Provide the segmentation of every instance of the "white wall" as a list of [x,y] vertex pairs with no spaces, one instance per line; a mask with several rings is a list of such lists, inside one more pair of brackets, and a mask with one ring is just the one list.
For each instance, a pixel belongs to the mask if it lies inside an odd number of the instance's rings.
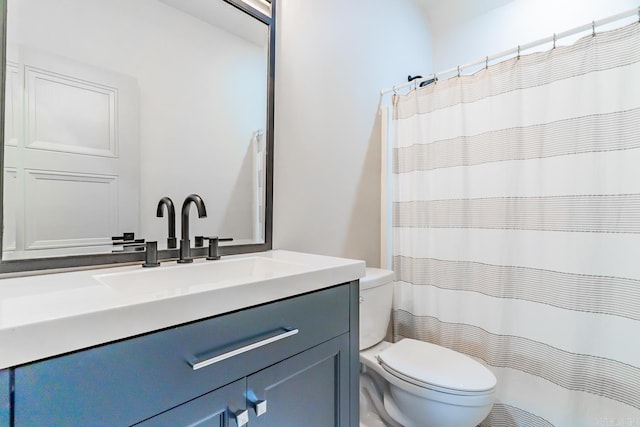
[[411,0],[278,0],[278,41],[277,45],[274,212],[274,248],[278,248],[362,259],[370,266],[379,266],[380,226],[380,141],[377,117],[379,90],[406,80],[408,74],[422,73],[431,69],[431,36],[420,8]]
[[[433,32],[433,72],[449,69],[500,52],[571,29],[595,20],[601,19],[640,6],[640,1],[636,0],[514,0],[514,1],[482,15],[453,23],[446,28],[437,27]],[[559,43],[571,43],[570,39]],[[429,17],[433,20],[438,17]]]

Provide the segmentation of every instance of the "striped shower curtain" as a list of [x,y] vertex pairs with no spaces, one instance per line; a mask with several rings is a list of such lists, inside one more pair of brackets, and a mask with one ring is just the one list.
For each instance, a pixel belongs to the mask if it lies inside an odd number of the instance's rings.
[[445,346],[483,361],[498,377],[496,404],[482,426],[640,427],[640,23],[585,37],[574,44],[505,61],[468,76],[455,77],[393,98],[393,266],[397,278],[393,322],[394,339],[415,338]]

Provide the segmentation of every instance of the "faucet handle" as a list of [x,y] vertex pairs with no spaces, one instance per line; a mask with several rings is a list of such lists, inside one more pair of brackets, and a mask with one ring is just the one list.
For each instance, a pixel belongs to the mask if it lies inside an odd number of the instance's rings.
[[205,258],[208,260],[219,260],[220,258],[218,251],[219,238],[216,236],[212,236],[214,237],[207,237],[207,240],[209,240],[208,253],[207,257]]
[[113,241],[126,241],[126,242],[135,240],[135,233],[133,232],[125,232],[120,236],[112,236],[111,239]]
[[199,236],[195,236],[194,240],[195,239],[194,243],[195,247],[203,247],[204,245],[204,240],[218,239],[219,242],[228,241],[233,241],[233,238],[220,238],[216,236],[211,237]]
[[220,258],[219,252],[218,250],[220,241],[233,241],[233,238],[220,238],[216,236],[206,237],[203,238],[209,240],[208,253],[206,260],[219,260]]
[[160,263],[158,260],[157,245],[157,241],[149,241],[146,243],[145,254],[145,262],[141,265],[144,267],[156,267],[160,265]]
[[115,249],[112,251],[113,253],[120,252],[129,252],[144,251],[145,238],[135,239],[134,232],[123,233],[123,236],[116,236],[112,237],[112,245],[115,247],[119,247],[119,249]]
[[113,240],[112,243],[113,246],[124,246],[122,247],[133,246],[143,244],[145,243],[145,239],[143,238],[139,238],[141,239],[121,240]]

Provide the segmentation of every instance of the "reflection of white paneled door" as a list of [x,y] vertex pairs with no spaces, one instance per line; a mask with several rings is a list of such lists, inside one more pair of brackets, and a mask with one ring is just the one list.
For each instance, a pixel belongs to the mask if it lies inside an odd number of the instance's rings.
[[9,257],[33,257],[86,252],[110,244],[110,236],[138,229],[139,156],[137,83],[133,78],[59,57],[22,48],[16,61],[8,61],[7,78],[5,133],[5,197],[3,249]]

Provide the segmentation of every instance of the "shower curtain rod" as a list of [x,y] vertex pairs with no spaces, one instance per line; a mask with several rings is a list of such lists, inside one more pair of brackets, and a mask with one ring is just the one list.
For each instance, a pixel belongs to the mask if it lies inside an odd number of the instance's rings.
[[591,22],[557,34],[525,44],[520,45],[515,48],[503,51],[493,55],[455,67],[445,70],[429,74],[426,78],[417,79],[385,89],[380,91],[380,97],[390,92],[396,92],[401,89],[411,86],[418,86],[421,82],[437,78],[439,76],[455,73],[459,76],[463,69],[483,64],[488,66],[489,62],[498,59],[517,54],[518,56],[521,51],[527,50],[547,43],[553,42],[555,47],[557,40],[577,34],[591,29],[594,36],[596,27],[612,23],[638,14],[638,20],[640,23],[640,6],[603,19]]

